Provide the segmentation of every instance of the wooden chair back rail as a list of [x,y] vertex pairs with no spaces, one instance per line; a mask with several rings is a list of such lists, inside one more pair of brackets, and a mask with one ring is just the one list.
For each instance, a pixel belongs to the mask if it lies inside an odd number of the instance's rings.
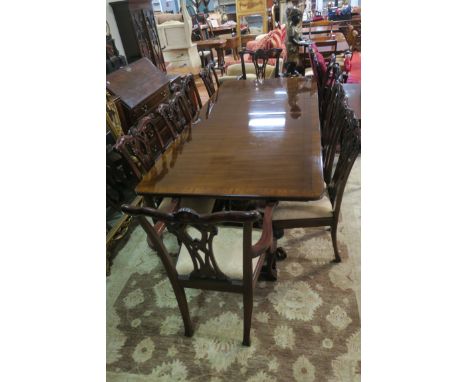
[[152,113],[151,114],[142,118],[138,123],[136,127],[133,131],[135,135],[140,137],[146,141],[149,144],[151,151],[155,152],[155,156],[158,157],[165,148],[165,144],[157,124],[156,114]]
[[163,105],[160,109],[161,114],[162,114],[165,121],[170,127],[174,140],[187,126],[191,125],[191,117],[189,109],[188,111],[188,106],[185,101],[185,98],[181,92],[177,92],[167,105]]
[[149,171],[154,164],[154,159],[150,147],[146,141],[140,137],[129,135],[125,135],[120,138],[114,147],[126,160],[136,177],[140,180],[142,179],[144,174]]
[[[191,336],[193,332],[187,301],[184,289],[185,287],[242,293],[244,297],[244,332],[243,345],[250,345],[250,330],[253,305],[253,289],[267,253],[272,260],[271,249],[273,244],[272,223],[272,216],[273,204],[268,204],[264,213],[262,235],[256,244],[252,246],[252,237],[253,223],[260,220],[262,215],[257,211],[249,211],[245,212],[235,211],[222,212],[200,215],[188,208],[182,208],[173,213],[165,213],[153,208],[122,205],[122,211],[136,217],[146,232],[151,245],[155,249],[165,268],[174,291],[184,323],[186,336]],[[212,242],[218,232],[217,225],[223,223],[235,223],[242,224],[243,246],[243,280],[231,280],[218,266],[213,250]],[[186,248],[191,258],[193,265],[193,271],[188,275],[179,275],[170,255],[162,240],[156,233],[152,224],[146,218],[152,218],[165,224],[168,230],[175,235]],[[191,237],[188,231],[189,227],[196,229],[201,235],[200,239]],[[261,256],[255,270],[252,266],[252,258]]]
[[336,150],[337,145],[347,122],[345,115],[346,108],[344,91],[340,83],[338,83],[334,88],[335,95],[333,100],[333,104],[329,106],[329,112],[323,128],[323,137],[322,141],[323,153],[323,170],[324,180],[328,185],[331,181],[332,173]]
[[344,116],[345,122],[340,141],[340,154],[333,175],[331,182],[328,186],[328,193],[333,206],[334,214],[337,220],[339,215],[342,199],[347,180],[356,159],[361,151],[361,131],[358,122],[354,116],[354,112],[343,105],[345,109]]
[[268,62],[270,58],[275,58],[275,70],[274,74],[275,78],[279,78],[279,60],[282,49],[280,48],[274,48],[267,50],[259,49],[255,51],[244,49],[240,52],[242,72],[242,79],[247,79],[246,74],[244,54],[250,54],[253,63],[255,68],[255,72],[257,80],[261,79],[265,79],[266,75],[266,69]]
[[192,120],[197,119],[194,117],[198,117],[198,112],[203,107],[202,103],[194,78],[192,74],[188,74],[178,83],[174,83],[170,86],[173,93],[181,92],[185,99],[186,107],[190,114]]
[[211,61],[206,67],[201,70],[200,75],[204,83],[207,90],[209,96],[211,97],[219,87],[220,85],[214,66],[214,65]]

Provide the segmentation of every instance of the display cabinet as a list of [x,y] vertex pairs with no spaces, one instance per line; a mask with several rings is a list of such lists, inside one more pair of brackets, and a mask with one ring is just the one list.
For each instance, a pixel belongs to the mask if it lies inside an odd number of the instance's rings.
[[110,5],[112,7],[128,63],[131,63],[143,57],[147,57],[157,67],[166,73],[166,69],[162,49],[159,39],[151,0],[128,0],[124,1],[111,2]]

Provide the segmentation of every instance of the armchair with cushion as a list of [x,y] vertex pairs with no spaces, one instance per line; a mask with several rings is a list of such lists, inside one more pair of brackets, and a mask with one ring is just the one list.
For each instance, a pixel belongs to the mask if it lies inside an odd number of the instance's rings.
[[[272,220],[273,205],[267,205],[263,218],[258,211],[231,211],[206,214],[200,214],[188,208],[183,208],[170,214],[149,207],[139,208],[123,204],[122,210],[129,215],[136,216],[140,224],[146,232],[152,248],[154,248],[164,267],[175,294],[184,325],[185,336],[191,337],[194,331],[190,316],[185,289],[190,288],[243,294],[244,320],[243,346],[250,346],[250,334],[253,306],[253,292],[264,263],[269,271],[274,271],[275,262],[271,249],[273,241],[272,232]],[[169,232],[176,236],[181,246],[177,259],[170,255],[165,243],[154,230],[153,226],[147,218],[159,220],[165,223]],[[263,219],[262,229],[253,228],[254,223]],[[230,226],[222,225],[230,222]]]
[[[232,80],[238,80],[242,75],[242,63],[236,63],[228,66],[225,76],[219,78],[219,82],[222,83]],[[248,80],[255,80],[257,77],[254,63],[250,62],[245,62],[246,78]],[[265,78],[268,79],[275,77],[275,66],[273,65],[267,64]],[[283,65],[283,59],[279,57],[279,73],[283,72],[282,71]]]

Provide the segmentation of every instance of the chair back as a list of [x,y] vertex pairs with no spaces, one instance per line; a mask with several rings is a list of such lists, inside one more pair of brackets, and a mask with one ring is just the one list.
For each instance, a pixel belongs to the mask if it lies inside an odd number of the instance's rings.
[[331,182],[333,166],[337,147],[345,122],[345,112],[346,108],[345,99],[345,93],[342,85],[340,82],[336,82],[330,90],[330,96],[328,100],[327,110],[321,130],[321,137],[323,161],[323,171],[324,179],[327,184]]
[[139,137],[145,141],[149,146],[151,150],[158,156],[164,150],[167,145],[162,137],[160,130],[158,127],[158,120],[155,114],[151,113],[151,114],[140,119],[136,127],[132,131],[135,136]]
[[154,164],[156,159],[155,155],[146,141],[140,137],[131,135],[125,135],[120,137],[114,147],[126,160],[132,171],[140,181],[145,173],[149,171]]
[[166,124],[170,127],[174,139],[188,126],[191,124],[191,119],[190,112],[186,103],[184,95],[180,92],[176,92],[173,98],[166,104],[162,104],[158,109],[164,119]]
[[[213,63],[209,63],[206,67],[202,69],[200,73],[200,77],[201,77],[207,90],[209,97],[211,97],[215,92],[218,87],[219,89],[219,82]],[[215,85],[216,82],[216,87]]]
[[335,216],[339,217],[340,208],[343,195],[349,175],[356,159],[360,153],[361,149],[361,132],[358,121],[355,117],[353,111],[346,107],[344,110],[344,125],[342,131],[340,142],[340,150],[339,157],[330,182],[327,187],[330,200],[332,204]]
[[255,51],[247,50],[245,49],[240,52],[241,59],[242,73],[242,80],[247,78],[244,55],[249,53],[255,68],[256,80],[265,79],[266,75],[266,68],[270,59],[275,59],[275,68],[274,77],[277,78],[279,77],[279,61],[282,50],[281,48],[274,48],[267,50],[259,49]]
[[195,81],[193,74],[187,74],[181,81],[180,89],[176,89],[182,92],[185,96],[187,105],[191,115],[192,119],[197,116],[199,111],[202,107],[202,103]]
[[[261,219],[259,211],[236,211],[218,212],[204,215],[200,215],[188,208],[182,208],[173,213],[165,213],[151,207],[136,207],[128,205],[122,205],[122,211],[132,216],[136,216],[139,222],[148,235],[148,239],[162,261],[168,273],[169,277],[174,276],[179,279],[194,280],[230,281],[229,279],[218,266],[213,249],[213,240],[218,233],[217,225],[224,223],[233,223],[242,224],[243,230],[243,264],[252,264],[253,251],[252,240],[252,233],[253,223]],[[157,235],[152,225],[146,218],[152,218],[165,223],[168,231],[175,235],[180,243],[185,246],[193,264],[193,270],[189,276],[178,275],[176,268],[173,263],[166,247],[160,236]],[[252,266],[243,266],[244,280],[252,280]]]

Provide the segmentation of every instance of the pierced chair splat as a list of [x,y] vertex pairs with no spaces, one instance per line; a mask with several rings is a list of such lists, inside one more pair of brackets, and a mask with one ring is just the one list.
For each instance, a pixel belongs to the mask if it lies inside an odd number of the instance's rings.
[[279,67],[280,57],[282,50],[281,48],[273,48],[268,50],[259,49],[255,51],[247,50],[245,49],[240,52],[241,59],[242,75],[241,79],[247,79],[246,65],[244,55],[249,54],[255,69],[256,80],[262,80],[266,78],[266,71],[268,63],[270,59],[275,59],[274,73],[274,77],[277,78],[279,77]]
[[215,93],[217,89],[219,89],[220,84],[216,72],[212,63],[211,63],[206,66],[206,67],[202,69],[200,73],[200,77],[201,77],[207,90],[209,97],[210,97]]

